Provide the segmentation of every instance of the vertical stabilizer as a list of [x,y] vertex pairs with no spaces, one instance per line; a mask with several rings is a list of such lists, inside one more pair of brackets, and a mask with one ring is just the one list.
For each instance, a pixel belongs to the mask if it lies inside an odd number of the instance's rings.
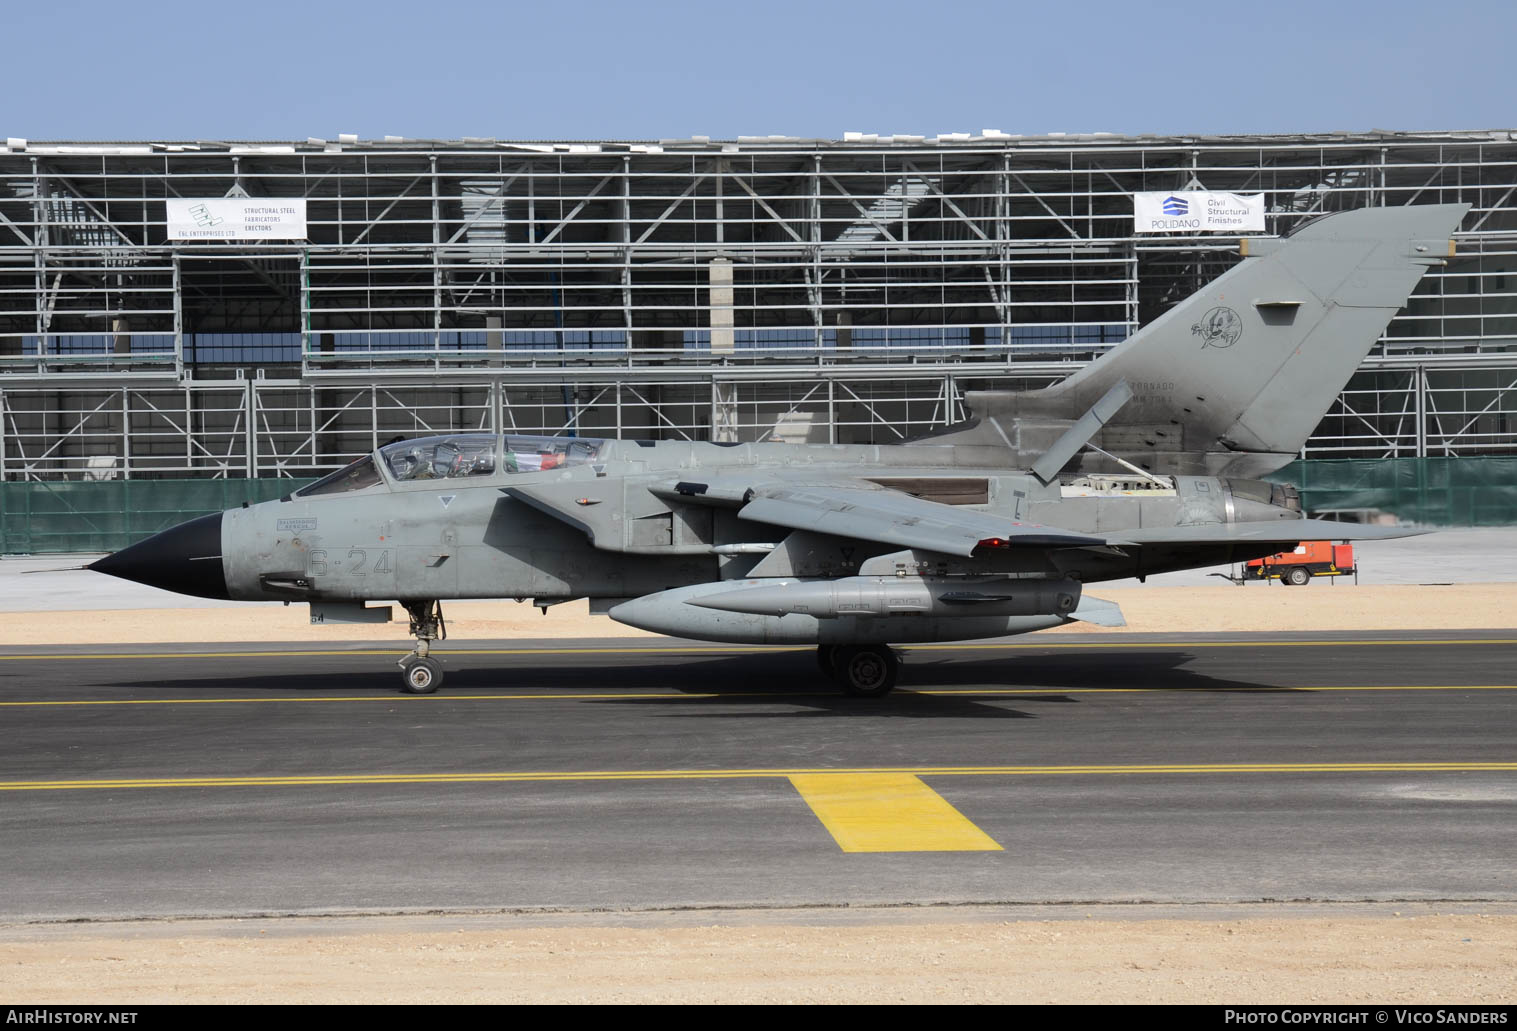
[[[1133,395],[1088,439],[1103,452],[1154,472],[1257,477],[1291,462],[1428,268],[1444,264],[1453,251],[1452,238],[1469,204],[1354,209],[1321,217],[1283,238],[1244,239],[1242,262],[1070,378],[1043,390],[969,392],[965,399],[975,418],[919,439],[916,443],[974,450],[980,462],[1024,466],[1042,459],[1045,474],[1080,419],[1124,381]],[[1087,451],[1070,460],[1076,469],[1109,471],[1106,462]]]
[[[1085,369],[1045,392],[1046,400],[1078,415],[1121,380],[1133,387],[1134,397],[1103,432],[1104,446],[1143,463],[1146,454],[1172,471],[1201,471],[1203,466],[1248,465],[1228,459],[1241,453],[1260,456],[1249,471],[1281,465],[1295,455],[1428,268],[1442,264],[1452,252],[1452,239],[1468,204],[1360,209],[1333,214],[1310,222],[1285,239],[1243,240],[1245,260]],[[1160,457],[1173,452],[1215,455],[1215,459],[1184,470]]]

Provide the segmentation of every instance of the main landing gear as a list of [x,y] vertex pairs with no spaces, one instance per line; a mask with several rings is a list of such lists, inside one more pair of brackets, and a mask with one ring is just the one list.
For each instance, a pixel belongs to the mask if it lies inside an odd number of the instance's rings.
[[878,698],[887,695],[895,686],[900,664],[892,650],[886,645],[825,645],[818,646],[817,659],[822,672],[837,682],[845,694],[853,697]]
[[410,616],[410,633],[417,639],[414,650],[399,661],[403,680],[402,690],[409,694],[432,694],[442,685],[444,674],[440,661],[429,656],[430,642],[446,638],[446,626],[439,601],[434,600],[401,601]]

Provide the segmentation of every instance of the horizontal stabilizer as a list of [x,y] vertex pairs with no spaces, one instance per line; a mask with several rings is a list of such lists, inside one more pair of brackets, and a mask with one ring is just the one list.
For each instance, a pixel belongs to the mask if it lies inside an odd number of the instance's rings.
[[1106,627],[1122,627],[1127,625],[1119,606],[1115,603],[1082,594],[1078,605],[1066,618]]
[[1120,532],[1121,542],[1134,545],[1244,542],[1251,543],[1297,543],[1302,541],[1329,540],[1345,541],[1390,539],[1420,535],[1431,531],[1417,528],[1394,526],[1381,526],[1314,519],[1291,519],[1254,522],[1220,523],[1183,526],[1125,529]]

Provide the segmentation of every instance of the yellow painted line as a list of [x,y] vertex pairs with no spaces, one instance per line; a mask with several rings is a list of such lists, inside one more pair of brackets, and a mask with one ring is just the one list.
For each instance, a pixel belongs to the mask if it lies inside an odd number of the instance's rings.
[[[1098,650],[1160,648],[1258,648],[1461,645],[1517,645],[1517,638],[1503,639],[1370,640],[1340,639],[1309,641],[1272,641],[1058,642],[902,644],[896,647],[903,651]],[[36,653],[0,655],[0,661],[86,661],[104,659],[172,659],[363,656],[402,656],[410,652],[401,642],[390,648],[234,651],[75,653]],[[568,655],[712,655],[814,651],[811,645],[681,646],[666,647],[594,647],[487,649],[437,649],[434,654],[445,659],[451,656]]]
[[902,773],[825,773],[791,775],[788,779],[845,853],[973,851],[999,851],[1003,848],[915,775]]
[[1455,690],[1510,690],[1517,689],[1517,685],[1409,685],[1405,686],[1315,686],[1289,689],[1315,692],[1336,691],[1432,691]]
[[915,689],[900,692],[904,694],[941,695],[1011,695],[1015,696],[1036,695],[1093,694],[1122,693],[1230,693],[1241,694],[1252,693],[1271,694],[1301,692],[1305,693],[1332,692],[1463,691],[1488,691],[1517,690],[1517,685],[1261,685],[1253,686],[1209,688],[1202,686],[1112,688],[1088,688],[1036,687],[984,689],[965,688],[959,689]]
[[37,660],[53,660],[88,661],[93,660],[234,658],[330,656],[378,656],[403,655],[407,653],[405,649],[398,647],[394,649],[356,649],[264,651],[184,652],[136,652],[72,654],[68,653],[39,653],[0,655],[0,660],[6,661]]
[[1351,763],[1263,763],[877,767],[871,768],[782,768],[586,771],[517,771],[445,773],[406,773],[167,777],[0,781],[0,791],[83,790],[159,788],[276,786],[350,786],[408,784],[518,783],[597,781],[651,781],[798,778],[815,775],[1011,776],[1305,773],[1353,773],[1376,772],[1426,773],[1445,772],[1517,772],[1517,762],[1401,762],[1387,761]]
[[[88,653],[37,653],[0,655],[0,660],[11,661],[28,660],[161,659],[248,658],[271,657],[404,656],[411,652],[402,642],[388,648],[221,651]],[[629,648],[615,647],[483,649],[433,649],[434,656],[445,658],[453,656],[532,655],[668,655],[739,654],[766,652],[815,651],[814,646],[753,645],[708,647],[696,646]]]
[[[266,696],[252,697],[45,700],[0,701],[0,708],[23,708],[113,706],[348,703],[430,703],[532,701],[637,700],[685,700],[838,697],[837,690],[823,687],[813,691],[715,692],[587,692],[471,694],[406,695],[401,693],[355,696]],[[1297,686],[1265,684],[1252,687],[1207,688],[1197,687],[1074,688],[1051,686],[1047,687],[900,689],[892,697],[928,696],[999,697],[1021,698],[1031,696],[1133,693],[1281,693],[1443,691],[1498,691],[1517,690],[1517,685],[1333,685]]]
[[1252,648],[1376,646],[1453,645],[1517,645],[1517,639],[1436,639],[1432,640],[1398,639],[1375,640],[1341,639],[1303,641],[1241,641],[1087,642],[950,644],[904,644],[899,646],[903,651],[937,650],[1000,650],[1087,649],[1091,650],[1139,648]]

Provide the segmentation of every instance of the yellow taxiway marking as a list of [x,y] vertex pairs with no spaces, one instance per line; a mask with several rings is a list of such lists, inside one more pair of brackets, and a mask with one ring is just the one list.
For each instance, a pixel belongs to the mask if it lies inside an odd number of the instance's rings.
[[1238,693],[1343,692],[1367,691],[1380,692],[1409,691],[1486,691],[1517,690],[1517,685],[1278,685],[1262,684],[1255,686],[1208,688],[1183,686],[1179,687],[1087,688],[1036,687],[1010,688],[909,689],[901,693],[931,695],[1044,695],[1130,693]]
[[798,778],[816,775],[896,776],[1029,776],[1393,772],[1404,773],[1471,772],[1517,772],[1517,762],[1387,762],[1287,763],[1139,764],[999,766],[940,766],[788,769],[782,768],[582,771],[501,771],[497,772],[332,774],[164,777],[0,781],[0,791],[83,790],[114,790],[139,788],[345,786],[408,784],[518,783],[593,781],[651,781]]
[[[1517,638],[1504,639],[1388,639],[1384,640],[1342,639],[1299,641],[1052,642],[911,644],[898,646],[903,651],[1106,650],[1172,648],[1212,649],[1225,648],[1301,648],[1359,646],[1517,645]],[[379,656],[403,656],[409,652],[402,644],[391,648],[89,653],[33,653],[0,655],[0,661],[88,661],[92,660]],[[814,646],[751,645],[701,646],[680,645],[641,647],[562,647],[486,649],[437,649],[437,656],[578,655],[710,655],[812,651]]]
[[[262,696],[258,697],[40,700],[0,701],[0,708],[174,705],[209,705],[307,703],[434,703],[532,701],[768,699],[799,699],[821,696],[839,698],[834,689],[820,688],[814,691],[710,692],[585,692],[470,694],[407,695],[393,694],[348,696]],[[1235,694],[1259,693],[1263,694],[1341,692],[1461,691],[1517,691],[1517,685],[1266,685],[1212,689],[1181,687],[1083,688],[1029,686],[998,688],[899,689],[892,697],[899,699],[919,695],[1000,698],[1127,693],[1177,693],[1223,690]]]
[[959,645],[950,643],[900,645],[901,649],[907,651],[927,650],[1076,649],[1174,648],[1304,647],[1407,645],[1508,645],[1517,644],[1517,639],[1488,639],[1335,639],[1300,641],[1212,641],[1108,642],[992,643]]
[[[401,657],[411,652],[403,644],[388,648],[257,650],[237,651],[128,652],[110,653],[37,653],[0,655],[0,661],[34,660],[165,659],[326,657],[343,656],[378,656]],[[628,647],[595,647],[488,649],[435,649],[434,657],[513,655],[596,655],[609,654],[634,656],[641,654],[665,656],[687,654],[737,654],[760,652],[813,651],[815,646],[788,646],[755,645],[711,647],[689,646],[632,648]]]
[[790,775],[789,780],[844,852],[1002,851],[1002,847],[912,773],[819,773]]

